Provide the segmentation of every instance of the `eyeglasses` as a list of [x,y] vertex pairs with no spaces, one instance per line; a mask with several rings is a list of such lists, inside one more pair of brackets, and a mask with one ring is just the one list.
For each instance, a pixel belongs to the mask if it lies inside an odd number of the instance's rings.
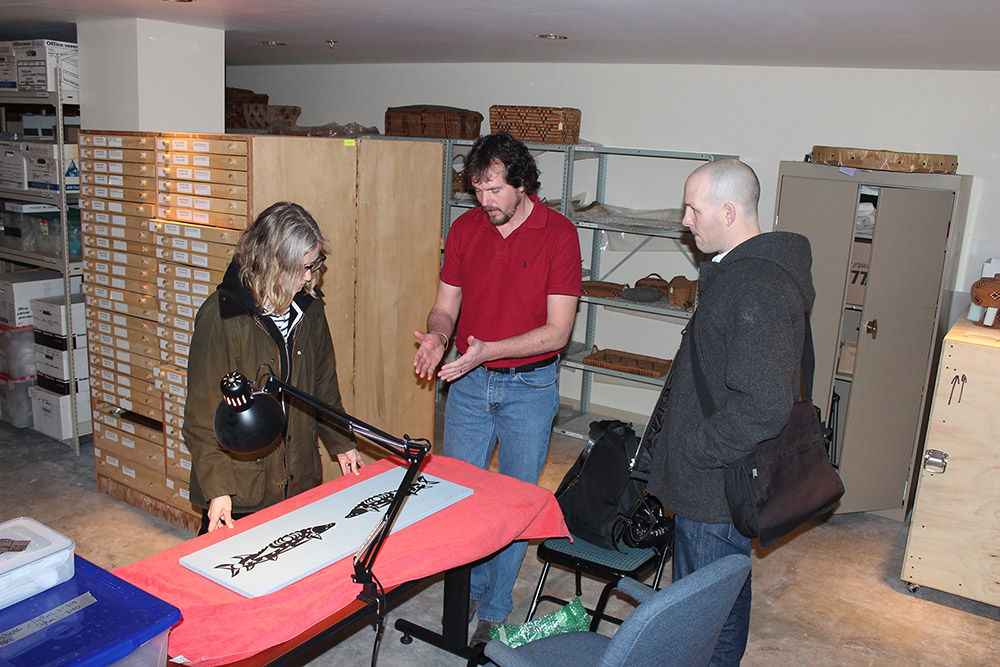
[[314,273],[318,272],[323,265],[327,257],[322,253],[320,253],[318,258],[313,262],[303,266],[303,272],[308,271]]

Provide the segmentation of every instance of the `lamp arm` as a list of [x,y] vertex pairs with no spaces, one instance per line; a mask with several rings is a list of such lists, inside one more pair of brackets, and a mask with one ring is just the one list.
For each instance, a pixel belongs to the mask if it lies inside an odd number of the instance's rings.
[[431,444],[425,439],[412,439],[405,435],[402,439],[390,435],[316,399],[273,374],[268,374],[262,389],[268,392],[280,391],[302,402],[335,422],[352,433],[359,435],[404,458],[408,463],[407,469],[382,518],[362,544],[354,559],[355,572],[352,578],[357,583],[362,584],[363,588],[358,598],[364,602],[376,605],[376,613],[380,618],[384,613],[383,597],[379,591],[380,586],[373,574],[372,566],[386,539],[426,455],[430,452]]
[[423,439],[411,440],[407,435],[402,439],[388,434],[348,414],[320,401],[311,395],[293,386],[273,374],[269,374],[264,381],[263,390],[267,392],[280,391],[298,400],[319,412],[350,432],[361,436],[381,446],[388,451],[402,457],[411,463],[415,460],[419,463],[430,450],[430,444]]

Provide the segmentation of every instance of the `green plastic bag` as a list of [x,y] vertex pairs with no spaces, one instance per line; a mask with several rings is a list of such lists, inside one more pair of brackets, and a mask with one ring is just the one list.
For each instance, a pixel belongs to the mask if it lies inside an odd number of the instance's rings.
[[574,597],[567,605],[547,615],[534,619],[523,624],[500,624],[490,629],[489,634],[490,639],[498,638],[510,647],[515,648],[534,640],[549,636],[568,632],[583,631],[589,630],[591,618],[578,597]]

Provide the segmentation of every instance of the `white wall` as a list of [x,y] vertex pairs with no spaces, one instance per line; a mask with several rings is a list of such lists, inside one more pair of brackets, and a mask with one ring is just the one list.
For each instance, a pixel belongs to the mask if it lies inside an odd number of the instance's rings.
[[[582,110],[581,138],[606,145],[738,154],[757,171],[762,187],[760,214],[764,228],[771,228],[779,161],[800,160],[815,145],[861,147],[913,152],[958,154],[961,172],[975,177],[961,265],[966,268],[970,236],[1000,240],[1000,72],[974,72],[708,66],[550,64],[429,64],[421,65],[381,65],[228,67],[226,84],[270,94],[272,104],[301,105],[300,125],[355,122],[382,129],[386,107],[413,104],[440,104],[478,110],[487,118],[490,104],[574,107]],[[613,167],[615,179],[609,179],[608,203],[634,207],[661,208],[679,206],[684,173],[661,177],[641,160]],[[598,343],[670,358],[678,339],[654,321],[611,315],[607,319],[619,332]],[[597,384],[594,402],[648,413],[655,397],[651,392]],[[672,260],[661,266],[646,255],[631,275],[614,279],[641,277],[648,266],[669,278],[676,273],[695,274]],[[558,195],[559,174],[547,168],[543,174],[543,194]],[[975,276],[960,270],[957,290],[967,290]],[[573,378],[564,377],[564,394],[573,395]]]

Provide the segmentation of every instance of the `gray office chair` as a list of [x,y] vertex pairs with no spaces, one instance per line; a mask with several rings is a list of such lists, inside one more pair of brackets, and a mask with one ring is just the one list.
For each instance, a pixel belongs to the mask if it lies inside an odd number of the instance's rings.
[[512,649],[496,638],[485,645],[485,655],[501,667],[650,667],[661,665],[676,667],[703,667],[710,662],[714,647],[732,607],[750,572],[750,559],[742,555],[731,555],[704,567],[659,591],[655,591],[634,579],[623,579],[618,586],[620,590],[641,603],[625,620],[614,636],[609,638],[593,632],[571,632],[543,638]]

